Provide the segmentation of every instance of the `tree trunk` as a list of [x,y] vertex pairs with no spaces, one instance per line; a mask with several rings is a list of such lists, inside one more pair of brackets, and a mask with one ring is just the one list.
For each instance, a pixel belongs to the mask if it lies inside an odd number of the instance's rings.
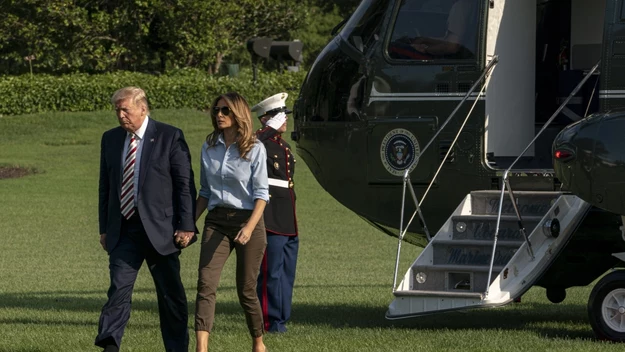
[[216,59],[214,64],[213,66],[212,73],[216,74],[219,73],[220,68],[223,61],[223,54],[219,52],[216,55]]
[[187,58],[186,67],[191,67],[191,66],[193,62],[193,58],[194,60],[193,54],[190,54]]

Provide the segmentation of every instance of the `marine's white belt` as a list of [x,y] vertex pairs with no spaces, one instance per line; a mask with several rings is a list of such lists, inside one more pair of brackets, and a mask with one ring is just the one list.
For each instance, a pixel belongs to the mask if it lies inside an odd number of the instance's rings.
[[285,180],[283,180],[272,178],[268,178],[268,184],[272,186],[280,187],[285,188],[289,188],[289,182]]

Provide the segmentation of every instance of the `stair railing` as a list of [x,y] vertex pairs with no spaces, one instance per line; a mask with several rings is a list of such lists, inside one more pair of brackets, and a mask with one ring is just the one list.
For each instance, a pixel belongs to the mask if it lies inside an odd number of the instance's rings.
[[514,209],[517,219],[519,230],[523,236],[527,247],[528,253],[534,261],[535,258],[531,243],[525,229],[521,215],[512,189],[510,185],[509,174],[514,166],[536,141],[540,135],[541,135],[568,103],[572,99],[598,68],[601,61],[599,60],[595,65],[573,90],[553,114],[521,153],[504,172],[502,176],[502,187],[499,202],[497,218],[490,264],[484,297],[488,296],[495,256],[502,213],[504,194],[507,188],[509,194],[511,203]]
[[[398,238],[398,244],[394,274],[393,285],[393,292],[395,292],[397,283],[397,278],[399,267],[399,260],[401,252],[401,245],[406,234],[412,222],[417,214],[419,215],[428,243],[432,240],[421,210],[420,204],[422,204],[448,157],[468,120],[473,110],[487,85],[488,84],[484,83],[464,121],[435,174],[424,193],[421,202],[419,202],[410,179],[410,167],[405,171],[403,177],[402,203],[401,208],[399,233]],[[467,92],[449,116],[421,151],[416,157],[414,163],[418,164],[420,158],[430,146],[450,121],[464,103],[471,95],[478,86],[491,71],[495,66],[498,61],[498,56],[494,56],[488,64],[480,76]],[[415,204],[416,209],[405,227],[403,226],[404,222],[404,217],[406,194],[407,187],[409,189],[412,198]]]

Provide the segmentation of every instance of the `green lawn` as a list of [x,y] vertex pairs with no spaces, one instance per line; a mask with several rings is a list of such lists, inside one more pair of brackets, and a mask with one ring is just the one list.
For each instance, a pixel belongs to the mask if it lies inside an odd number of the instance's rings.
[[[0,180],[0,351],[97,351],[93,345],[100,308],[105,303],[108,284],[107,256],[98,243],[97,208],[97,186],[100,134],[117,124],[113,111],[93,113],[65,113],[0,117],[0,165],[16,165],[36,169],[37,173],[23,178]],[[587,319],[586,304],[591,287],[569,289],[567,300],[558,305],[549,303],[542,288],[533,288],[523,298],[523,302],[502,308],[436,315],[395,322],[385,320],[384,314],[392,298],[391,290],[397,240],[378,232],[333,199],[318,185],[304,163],[297,161],[296,183],[301,240],[292,319],[287,334],[266,336],[266,343],[271,351],[557,351],[622,350],[624,346],[595,341]],[[212,351],[248,351],[250,342],[234,286],[234,262],[231,258],[224,272],[218,294],[216,321],[210,344]],[[132,316],[124,337],[122,351],[162,351],[155,293],[149,272],[143,269],[135,287]],[[198,158],[201,145],[210,128],[209,116],[192,110],[162,110],[152,113],[153,118],[181,127],[193,152],[193,166],[198,176]],[[190,314],[193,314],[199,246],[194,245],[181,255],[183,281],[187,290]],[[418,248],[406,244],[399,277],[420,252]]]

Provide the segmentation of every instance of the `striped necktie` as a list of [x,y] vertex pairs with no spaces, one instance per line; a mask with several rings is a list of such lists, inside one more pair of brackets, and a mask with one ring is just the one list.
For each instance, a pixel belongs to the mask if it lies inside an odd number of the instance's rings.
[[128,220],[135,213],[134,184],[135,161],[138,144],[138,141],[135,134],[132,134],[128,148],[128,152],[125,159],[122,182],[121,195],[121,214]]

